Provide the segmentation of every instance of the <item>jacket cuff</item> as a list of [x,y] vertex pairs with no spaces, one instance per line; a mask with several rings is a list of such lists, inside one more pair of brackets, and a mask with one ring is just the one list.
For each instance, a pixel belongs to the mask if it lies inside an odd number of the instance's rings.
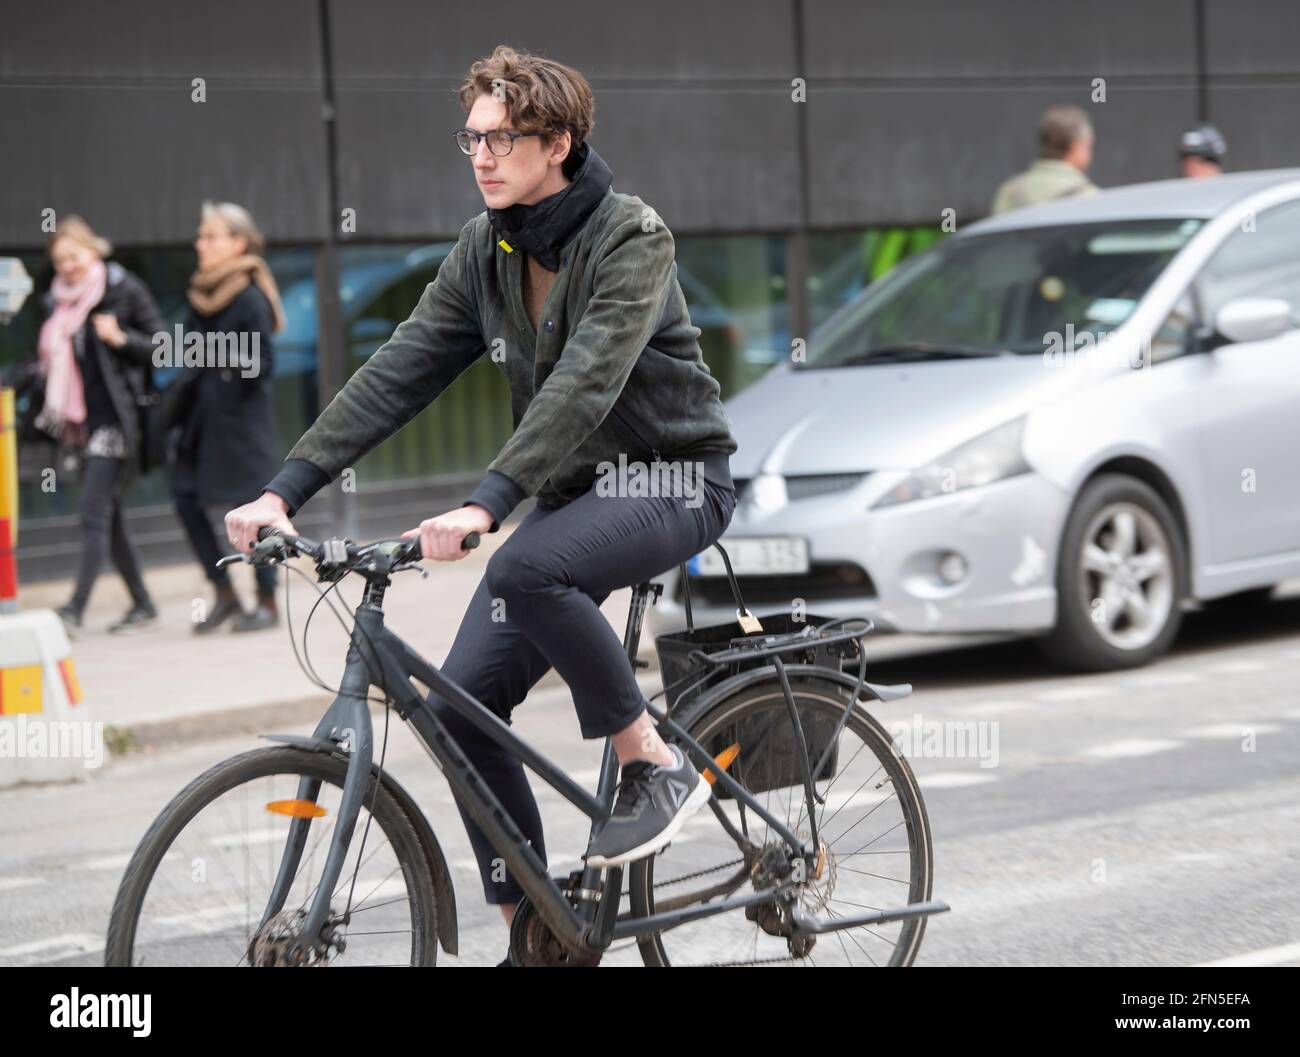
[[288,505],[287,516],[292,517],[306,502],[313,495],[330,482],[331,476],[323,469],[306,459],[288,459],[278,474],[264,487],[264,491],[268,491],[280,496]]
[[524,490],[510,478],[496,471],[488,471],[487,475],[462,505],[477,504],[488,510],[494,519],[490,532],[497,532],[500,525],[513,510],[526,496]]

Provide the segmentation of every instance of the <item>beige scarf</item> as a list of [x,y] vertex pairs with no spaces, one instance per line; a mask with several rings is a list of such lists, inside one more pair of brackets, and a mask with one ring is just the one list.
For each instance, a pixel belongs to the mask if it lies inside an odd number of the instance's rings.
[[192,275],[187,295],[189,302],[200,315],[211,316],[227,307],[235,297],[254,282],[270,302],[275,322],[274,333],[283,331],[285,323],[278,287],[264,259],[254,254],[245,254],[223,262],[211,268],[198,270]]

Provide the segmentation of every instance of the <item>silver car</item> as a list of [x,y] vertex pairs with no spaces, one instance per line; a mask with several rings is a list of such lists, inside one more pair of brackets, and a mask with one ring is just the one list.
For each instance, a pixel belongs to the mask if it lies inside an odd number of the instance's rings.
[[[742,494],[724,541],[751,611],[870,616],[882,632],[1033,635],[1047,657],[1075,670],[1101,670],[1141,665],[1168,648],[1177,633],[1185,600],[1264,596],[1280,581],[1300,571],[1300,168],[1148,183],[1036,206],[975,223],[898,266],[830,318],[790,358],[727,404],[740,447],[732,462]],[[703,625],[735,619],[735,603],[715,550],[689,563],[695,621]],[[682,585],[673,571],[652,620],[657,633],[684,626]]]

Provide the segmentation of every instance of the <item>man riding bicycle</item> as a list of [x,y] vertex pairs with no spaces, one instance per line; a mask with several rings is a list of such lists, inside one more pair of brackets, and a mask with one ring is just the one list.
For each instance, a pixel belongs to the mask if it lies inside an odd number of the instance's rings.
[[[586,858],[593,867],[620,865],[659,851],[709,796],[709,786],[678,749],[660,739],[619,638],[598,608],[611,591],[653,578],[713,544],[730,522],[736,500],[728,456],[738,448],[675,274],[675,239],[641,198],[613,191],[611,169],[589,144],[595,101],[585,77],[570,67],[502,45],[472,65],[457,97],[469,116],[455,140],[469,158],[487,209],[470,220],[411,315],[351,378],[296,444],[260,498],[225,515],[231,544],[250,552],[263,525],[295,533],[290,519],[311,496],[412,419],[487,350],[508,379],[515,430],[463,506],[411,528],[428,560],[459,560],[467,533],[495,531],[521,501],[534,495],[537,504],[489,560],[441,670],[505,720],[551,666],[571,688],[583,738],[611,738],[623,775],[610,819],[595,837]],[[522,764],[432,694],[429,703],[545,862],[542,822]],[[492,845],[457,801],[478,861],[487,902],[500,905],[508,924],[524,891],[507,871],[496,869]]]

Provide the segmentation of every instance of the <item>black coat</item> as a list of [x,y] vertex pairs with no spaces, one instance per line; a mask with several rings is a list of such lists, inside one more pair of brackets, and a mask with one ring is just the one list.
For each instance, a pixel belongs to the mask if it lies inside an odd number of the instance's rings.
[[[123,433],[127,449],[126,470],[117,477],[114,490],[120,497],[140,474],[152,467],[150,446],[144,442],[145,408],[155,397],[152,376],[154,335],[164,330],[165,325],[154,299],[143,282],[116,262],[108,262],[105,292],[100,302],[88,313],[85,325],[73,338],[74,351],[86,385],[86,405],[104,405]],[[97,314],[112,314],[127,336],[127,344],[115,350],[99,339],[91,318]],[[43,323],[54,310],[53,295],[47,291],[39,301]],[[97,394],[90,389],[101,385],[103,390]]]
[[272,389],[272,335],[275,321],[269,301],[255,285],[248,286],[218,313],[207,317],[190,308],[184,331],[242,336],[250,352],[257,338],[257,373],[247,377],[237,361],[231,366],[189,366],[173,383],[168,395],[169,417],[182,424],[172,479],[173,492],[195,492],[201,505],[237,506],[257,498],[282,464]]

